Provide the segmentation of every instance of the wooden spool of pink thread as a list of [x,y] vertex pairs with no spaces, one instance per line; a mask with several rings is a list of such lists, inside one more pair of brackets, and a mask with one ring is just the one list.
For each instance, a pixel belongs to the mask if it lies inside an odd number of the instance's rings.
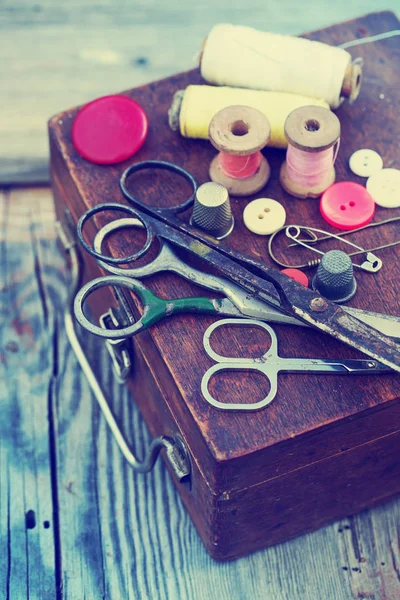
[[280,182],[282,186],[289,194],[301,198],[317,198],[334,182],[336,177],[334,165],[339,146],[340,130],[340,123],[336,115],[329,110],[321,107],[311,106],[306,106],[294,110],[287,118],[285,122],[285,135],[288,141],[288,147],[286,159],[281,168],[280,175]]
[[268,120],[259,110],[246,106],[231,106],[220,110],[213,118],[209,127],[209,138],[214,147],[221,151],[211,162],[209,173],[211,180],[226,187],[231,195],[242,196],[250,195],[259,191],[264,187],[270,177],[270,168],[267,161],[260,151],[268,142],[270,135],[270,125]]

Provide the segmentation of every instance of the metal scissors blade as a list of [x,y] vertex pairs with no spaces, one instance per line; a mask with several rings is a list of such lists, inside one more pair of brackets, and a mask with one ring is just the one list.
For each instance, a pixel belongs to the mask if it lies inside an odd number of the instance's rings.
[[[322,359],[309,359],[283,358],[279,356],[277,338],[273,329],[264,322],[253,320],[223,319],[212,324],[205,332],[203,342],[206,353],[217,363],[208,369],[202,378],[201,389],[203,395],[207,402],[216,408],[229,411],[250,411],[259,410],[270,404],[276,395],[278,387],[278,373],[282,371],[291,372],[317,372],[327,374],[343,374],[341,375],[384,373],[390,372],[389,368],[374,360],[344,359],[340,360]],[[270,383],[269,393],[261,400],[252,404],[244,403],[225,403],[217,400],[209,393],[209,382],[214,374],[229,370],[254,370],[264,375]],[[210,338],[215,329],[225,325],[252,326],[260,327],[268,332],[271,342],[267,352],[258,358],[236,358],[221,356],[212,349],[210,343]]]
[[[307,323],[285,313],[278,309],[255,298],[245,290],[228,279],[207,273],[189,265],[179,258],[169,243],[165,240],[160,246],[160,251],[153,261],[145,265],[126,269],[108,264],[103,261],[98,260],[99,265],[105,270],[116,275],[129,276],[140,279],[162,272],[168,271],[173,272],[190,281],[204,288],[223,294],[226,298],[221,303],[219,311],[221,315],[250,317],[271,322],[301,326],[309,326]],[[350,307],[342,306],[343,311],[351,314],[363,322],[389,337],[400,339],[400,318]],[[96,234],[93,245],[96,252],[101,253],[104,240],[110,233],[124,228],[137,227],[143,228],[141,221],[135,218],[121,218],[110,222],[101,228]]]

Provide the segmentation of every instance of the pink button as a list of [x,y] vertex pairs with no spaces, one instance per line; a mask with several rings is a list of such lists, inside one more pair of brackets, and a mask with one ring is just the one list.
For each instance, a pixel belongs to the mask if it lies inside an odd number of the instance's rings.
[[347,230],[351,230],[366,225],[372,220],[375,209],[375,203],[372,197],[363,185],[353,182],[339,182],[329,187],[324,193],[321,198],[320,205],[320,212],[324,219],[330,224],[340,229]]
[[305,286],[308,287],[309,283],[307,276],[300,270],[299,269],[291,268],[286,268],[281,271],[282,273],[286,275],[292,279]]
[[107,165],[118,163],[127,159],[137,152],[144,143],[148,129],[148,122],[146,114],[143,108],[133,100],[125,96],[117,95],[111,95],[94,100],[83,107],[75,118],[72,129],[72,140],[77,152],[86,159],[94,163]]

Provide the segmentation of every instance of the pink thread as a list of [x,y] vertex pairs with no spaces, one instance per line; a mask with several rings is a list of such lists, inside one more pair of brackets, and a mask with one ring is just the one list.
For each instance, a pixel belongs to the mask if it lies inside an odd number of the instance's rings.
[[289,145],[287,151],[286,160],[287,176],[291,182],[302,187],[309,188],[323,186],[324,182],[335,162],[339,147],[339,140],[334,146],[319,152],[310,152],[304,151]]
[[245,179],[254,175],[257,171],[262,161],[263,157],[260,151],[246,156],[241,156],[229,154],[222,152],[219,153],[218,157],[218,161],[225,174],[234,179]]

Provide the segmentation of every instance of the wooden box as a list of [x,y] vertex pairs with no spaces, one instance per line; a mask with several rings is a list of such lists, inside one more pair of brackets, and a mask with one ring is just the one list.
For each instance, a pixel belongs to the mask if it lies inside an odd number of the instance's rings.
[[[277,397],[266,410],[241,414],[217,411],[205,402],[200,391],[201,376],[212,363],[203,350],[202,336],[214,317],[187,315],[170,318],[134,338],[135,368],[129,387],[153,435],[181,436],[191,457],[191,487],[176,484],[209,553],[216,559],[231,559],[296,536],[386,500],[400,491],[400,378],[393,373],[380,376],[331,376],[304,374],[281,374]],[[125,203],[119,188],[119,176],[130,163],[148,159],[165,159],[187,168],[201,184],[208,180],[208,168],[215,151],[208,142],[184,139],[168,127],[167,111],[175,91],[202,80],[197,69],[126,92],[145,108],[151,127],[145,144],[133,159],[112,167],[91,165],[77,154],[71,142],[71,127],[77,108],[59,114],[50,120],[51,169],[58,214],[61,219],[67,206],[75,221],[90,207],[106,201]],[[352,152],[365,146],[381,153],[385,165],[398,167],[399,43],[398,37],[352,49],[352,55],[364,57],[364,81],[359,98],[352,106],[345,102],[337,112],[342,128],[342,141],[337,164],[337,180],[365,181],[349,172],[348,160]],[[396,247],[379,252],[385,264],[377,275],[357,271],[358,291],[350,304],[356,307],[399,315],[400,267]],[[282,356],[343,358],[362,356],[336,341],[313,330],[279,325],[275,326]],[[277,199],[287,207],[288,223],[300,223],[330,229],[319,215],[318,200],[297,200],[285,193],[278,182],[279,169],[284,157],[284,151],[265,149],[273,175],[262,195]],[[337,45],[348,40],[400,28],[395,15],[386,12],[371,15],[310,34],[311,38]],[[236,225],[233,233],[223,243],[268,263],[266,239],[247,232],[241,214],[248,199],[232,199]],[[163,203],[182,201],[184,192],[172,178],[154,172],[139,179],[137,193],[144,200]],[[163,298],[198,295],[199,289],[174,275],[164,273],[146,280],[146,285]],[[356,235],[357,243],[371,248],[399,237],[398,223]],[[262,340],[242,329],[238,345],[224,338],[218,350],[262,353]],[[258,382],[239,373],[227,378],[223,388],[236,400],[246,395],[246,385],[258,386]],[[114,256],[127,254],[130,233],[126,231],[113,238],[111,245]],[[106,290],[91,303],[96,316],[115,303],[112,293]],[[375,221],[400,215],[400,209],[376,209]],[[93,259],[84,253],[88,278],[101,274]],[[92,232],[103,224],[100,218],[93,221]]]

